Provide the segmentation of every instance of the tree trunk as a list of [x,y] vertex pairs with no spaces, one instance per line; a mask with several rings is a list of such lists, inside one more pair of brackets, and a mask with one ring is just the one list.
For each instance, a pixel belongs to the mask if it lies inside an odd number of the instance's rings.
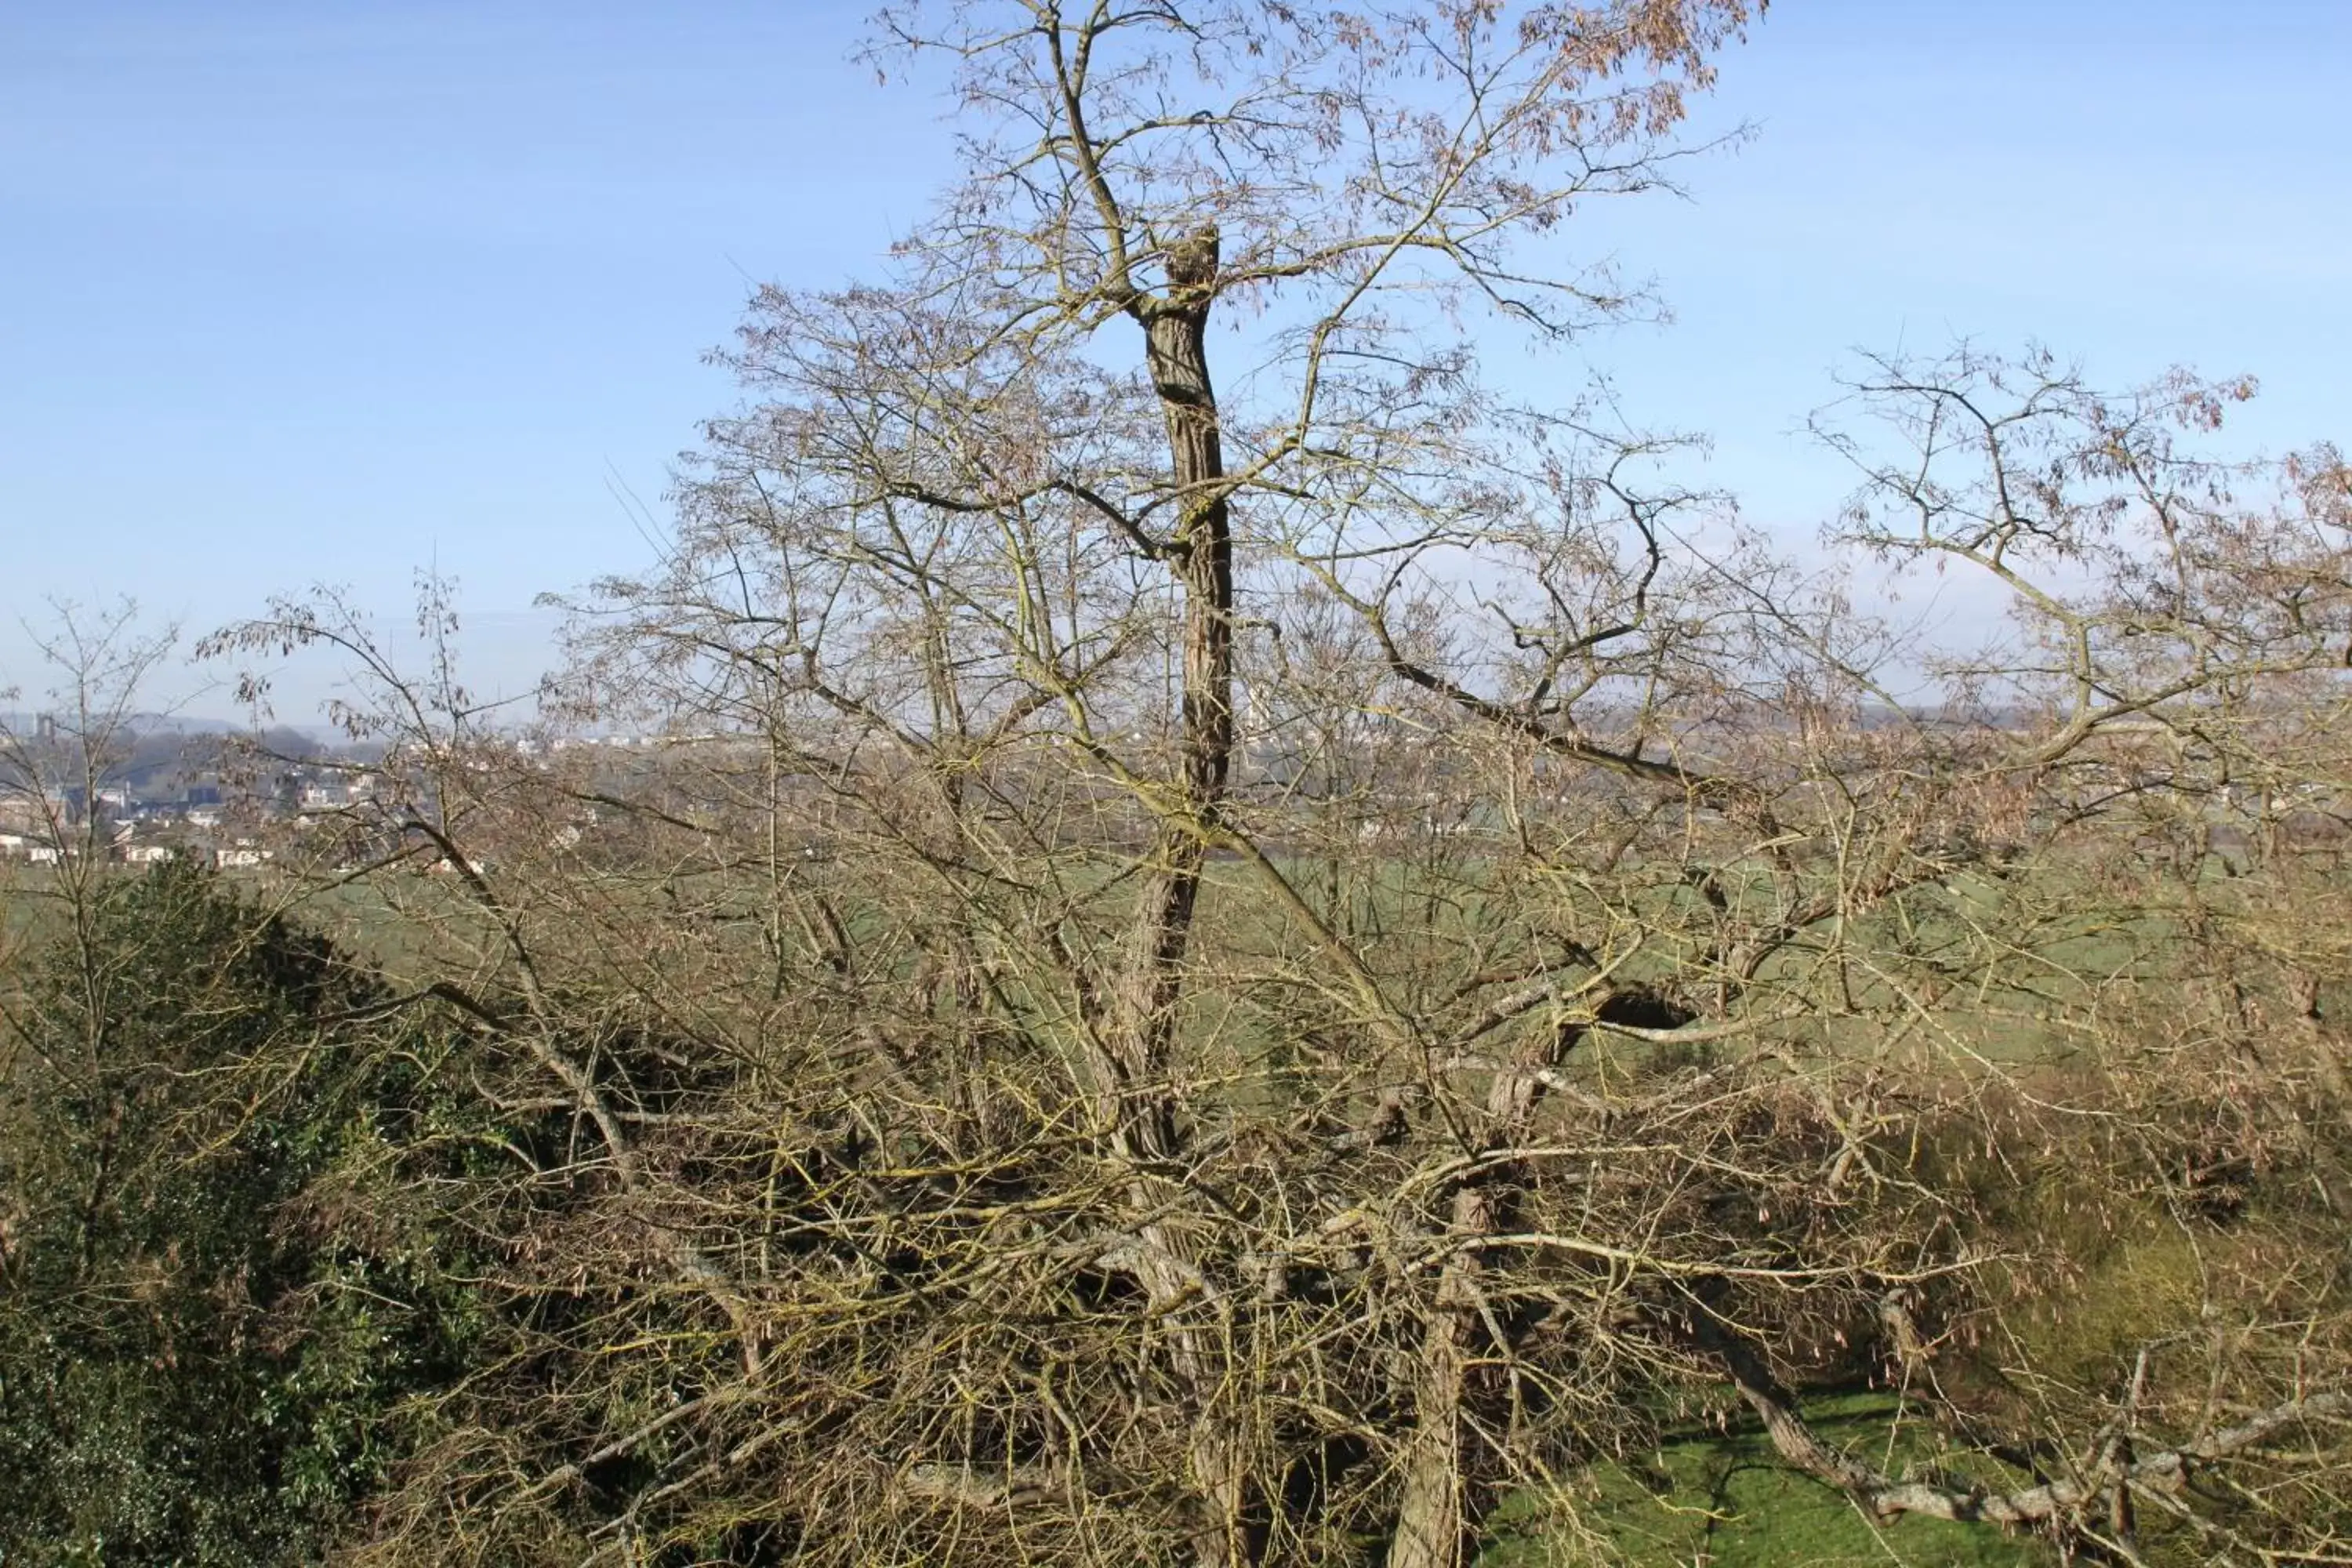
[[1149,369],[1165,416],[1180,513],[1171,552],[1184,602],[1177,789],[1174,800],[1162,809],[1118,994],[1118,1022],[1130,1089],[1148,1092],[1163,1079],[1206,847],[1203,830],[1213,823],[1227,791],[1233,746],[1233,545],[1216,402],[1206,359],[1205,333],[1219,254],[1216,230],[1208,226],[1171,250],[1169,292],[1138,308],[1146,331]]
[[[1467,1445],[1474,1363],[1491,1347],[1487,1316],[1480,1308],[1481,1243],[1510,1221],[1519,1172],[1503,1163],[1471,1175],[1453,1194],[1444,1234],[1449,1249],[1423,1331],[1423,1354],[1415,1389],[1413,1429],[1407,1442],[1387,1568],[1460,1568],[1469,1561],[1491,1495],[1492,1464],[1480,1468]],[[1557,1065],[1572,1034],[1531,1032],[1514,1061],[1498,1071],[1489,1088],[1481,1131],[1487,1148],[1507,1147],[1524,1141],[1542,1095],[1542,1072]]]
[[[1463,1442],[1469,1363],[1475,1353],[1479,1327],[1475,1305],[1477,1258],[1475,1249],[1464,1245],[1443,1266],[1436,1300],[1424,1330],[1423,1359],[1415,1392],[1414,1423],[1403,1460],[1401,1492],[1386,1568],[1458,1568],[1465,1561],[1473,1512]],[[1447,1233],[1456,1243],[1492,1233],[1494,1219],[1486,1191],[1473,1185],[1455,1192]]]
[[[1173,248],[1168,260],[1169,291],[1136,308],[1146,332],[1149,368],[1164,413],[1180,514],[1171,554],[1183,596],[1182,678],[1174,797],[1161,808],[1124,965],[1113,991],[1112,1024],[1118,1103],[1109,1109],[1122,1153],[1141,1164],[1163,1163],[1179,1156],[1183,1134],[1171,1070],[1178,1006],[1206,851],[1206,832],[1227,792],[1233,742],[1233,551],[1217,409],[1205,353],[1205,331],[1219,256],[1216,230],[1208,226]],[[1211,1325],[1194,1323],[1171,1333],[1174,1370],[1193,1391],[1189,1458],[1201,1514],[1192,1530],[1193,1553],[1201,1568],[1242,1568],[1253,1556],[1246,1520],[1250,1498],[1247,1447],[1235,1415],[1220,1408],[1234,1384],[1224,1365],[1231,1350]],[[1202,1311],[1212,1303],[1184,1300],[1200,1292],[1202,1278],[1190,1239],[1174,1226],[1145,1226],[1146,1258],[1141,1272],[1154,1310]]]

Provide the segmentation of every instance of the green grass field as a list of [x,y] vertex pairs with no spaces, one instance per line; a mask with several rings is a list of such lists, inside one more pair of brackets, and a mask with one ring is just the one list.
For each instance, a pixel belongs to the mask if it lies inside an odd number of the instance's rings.
[[[1996,1529],[1906,1516],[1888,1523],[1873,1520],[1837,1491],[1787,1468],[1754,1424],[1734,1424],[1726,1430],[1688,1432],[1640,1459],[1601,1462],[1567,1483],[1556,1497],[1525,1494],[1505,1506],[1493,1543],[1478,1558],[1480,1568],[1582,1568],[1622,1563],[1644,1568],[2025,1568],[2051,1561],[2038,1543],[2007,1537]],[[1814,1401],[1808,1415],[1824,1439],[1862,1448],[1878,1464],[1918,1463],[1934,1456],[1933,1443],[1914,1423],[1894,1421],[1895,1402],[1881,1394]]]

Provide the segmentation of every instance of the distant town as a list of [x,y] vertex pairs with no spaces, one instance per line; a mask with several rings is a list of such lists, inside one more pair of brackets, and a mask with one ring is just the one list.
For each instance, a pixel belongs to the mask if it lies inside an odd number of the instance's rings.
[[[87,755],[73,731],[46,715],[0,716],[0,862],[53,866],[87,855],[137,866],[188,857],[226,868],[257,867],[275,859],[290,837],[331,823],[349,825],[393,794],[386,748],[380,743],[324,742],[309,733],[287,730],[239,733],[224,725],[169,721],[143,730],[123,729],[96,755]],[[627,754],[676,743],[671,738],[612,735],[548,741],[517,738],[506,742],[521,758],[589,748]]]

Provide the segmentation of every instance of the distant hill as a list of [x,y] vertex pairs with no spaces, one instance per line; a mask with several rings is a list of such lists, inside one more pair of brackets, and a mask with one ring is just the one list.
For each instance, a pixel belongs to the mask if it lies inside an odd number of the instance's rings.
[[[125,721],[124,728],[142,736],[250,736],[255,732],[248,722],[180,714],[134,713]],[[329,726],[273,723],[263,731],[265,738],[289,737],[311,744],[337,740],[340,733]],[[41,715],[38,710],[0,710],[0,728],[13,733],[29,733],[37,728]]]

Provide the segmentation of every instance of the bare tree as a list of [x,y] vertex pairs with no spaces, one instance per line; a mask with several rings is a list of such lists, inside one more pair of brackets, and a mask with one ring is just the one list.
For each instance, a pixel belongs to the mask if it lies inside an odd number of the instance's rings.
[[[409,784],[378,879],[426,915],[416,989],[482,1041],[486,1100],[580,1130],[493,1176],[432,1178],[506,1268],[499,1354],[419,1421],[410,1472],[362,1544],[381,1560],[706,1559],[1463,1563],[1507,1495],[1598,1552],[1572,1479],[1685,1411],[1752,1410],[1783,1457],[1865,1507],[2016,1526],[2112,1558],[2325,1555],[2345,1491],[2345,1281],[2293,1268],[2340,1218],[2344,1045],[2321,996],[2346,948],[2316,813],[2341,810],[2346,573],[2341,464],[2217,465],[2197,447],[2237,385],[2104,397],[2053,362],[1878,364],[1824,435],[1858,465],[1851,552],[1981,573],[2017,605],[2010,634],[1931,669],[1901,626],[1853,613],[1854,581],[1801,574],[1605,406],[1520,407],[1480,377],[1477,334],[1496,322],[1557,340],[1640,310],[1639,294],[1554,254],[1581,204],[1665,184],[1685,100],[1748,17],[1738,4],[1397,5],[1340,18],[1217,0],[1076,9],[1036,0],[886,13],[876,58],[944,61],[965,112],[964,174],[877,286],[760,296],[730,360],[749,395],[688,462],[668,557],[589,600],[557,711],[640,742],[525,753],[405,681],[346,615],[293,604],[219,645],[336,644],[362,658]],[[1895,1381],[1950,1460],[1919,1471],[1835,1448],[1805,1422],[1808,1384]],[[2085,1351],[2052,1317],[2064,1291],[2114,1309],[2115,1332]],[[2174,1258],[2179,1289],[2135,1300],[2124,1259]],[[2294,900],[2294,928],[2253,918],[2267,892]]]
[[[109,977],[91,938],[101,883],[114,852],[114,835],[125,815],[109,798],[121,789],[157,669],[171,657],[177,640],[174,628],[143,626],[135,606],[126,602],[99,612],[58,603],[47,628],[26,628],[51,685],[33,689],[0,689],[0,701],[35,701],[35,712],[0,717],[0,827],[19,842],[8,870],[28,873],[10,895],[34,912],[28,924],[34,934],[68,933],[80,957],[79,967],[86,1016],[100,1016]],[[13,921],[0,944],[28,934]]]
[[[760,661],[759,683],[895,742],[940,783],[950,834],[973,835],[963,783],[978,753],[1048,736],[1087,760],[1149,840],[1118,890],[1129,932],[1112,950],[1064,949],[1097,1115],[1137,1174],[1133,1268],[1154,1314],[1211,1313],[1196,1228],[1160,1215],[1200,1131],[1176,1046],[1209,855],[1235,853],[1303,928],[1388,1058],[1426,1059],[1434,1044],[1236,817],[1237,637],[1253,625],[1279,639],[1280,616],[1251,616],[1243,594],[1265,595],[1444,549],[1484,507],[1525,487],[1488,449],[1516,421],[1478,383],[1469,336],[1446,316],[1468,309],[1560,338],[1634,308],[1608,278],[1528,263],[1528,248],[1585,202],[1664,184],[1673,128],[1746,7],[1676,1],[1573,11],[1419,5],[1335,19],[1253,5],[919,7],[878,17],[877,59],[943,54],[968,116],[963,179],[903,253],[894,286],[831,296],[762,295],[736,366],[770,401],[719,428],[671,580],[623,590],[646,632],[700,665],[713,648]],[[1170,1352],[1186,1406],[1195,1556],[1204,1563],[1250,1561],[1265,1505],[1243,1411],[1228,1410],[1239,1347],[1211,1328],[1179,1321]],[[1473,1510],[1460,1419],[1469,1302],[1453,1284],[1428,1332],[1429,1379],[1391,1561],[1454,1562]],[[1221,398],[1209,360],[1212,314],[1239,306],[1259,313],[1248,397]],[[1142,351],[1126,374],[1096,368],[1114,328]],[[1465,1185],[1449,1226],[1480,1226],[1484,1199]],[[1496,1089],[1505,1142],[1526,1089]]]

